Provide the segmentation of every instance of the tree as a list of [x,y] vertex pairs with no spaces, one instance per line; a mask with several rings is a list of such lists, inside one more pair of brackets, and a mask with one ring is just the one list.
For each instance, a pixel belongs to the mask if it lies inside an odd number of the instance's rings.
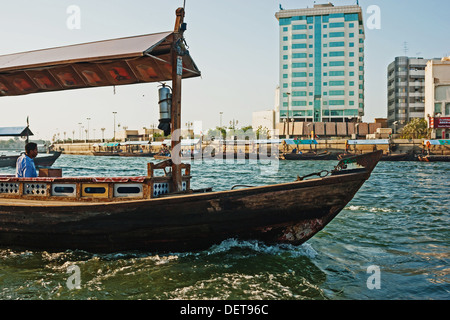
[[263,139],[270,139],[270,132],[268,128],[266,127],[262,127],[262,125],[259,125],[256,131],[256,138],[259,139],[263,137],[265,138]]
[[428,128],[428,124],[426,120],[422,118],[414,118],[407,124],[403,127],[400,133],[402,138],[405,139],[416,139],[429,138],[431,134],[431,129]]

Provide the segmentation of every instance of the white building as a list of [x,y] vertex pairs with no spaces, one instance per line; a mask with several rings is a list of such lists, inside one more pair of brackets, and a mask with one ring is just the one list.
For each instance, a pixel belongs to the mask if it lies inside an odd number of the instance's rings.
[[332,122],[344,122],[356,117],[360,119],[364,114],[364,27],[361,7],[357,5],[345,6],[335,6],[330,3],[323,5],[314,5],[314,8],[286,10],[281,10],[275,15],[279,22],[280,41],[279,45],[280,55],[280,72],[279,76],[280,86],[280,121],[288,116],[295,121]]
[[433,128],[432,138],[440,138],[445,139],[450,137],[450,57],[446,57],[440,61],[432,60],[428,61],[425,71],[425,117],[429,124],[429,127]]
[[253,112],[252,115],[252,126],[254,133],[260,127],[263,129],[267,129],[269,134],[272,138],[278,135],[274,132],[276,118],[275,117],[275,110],[267,110],[265,111],[261,111]]

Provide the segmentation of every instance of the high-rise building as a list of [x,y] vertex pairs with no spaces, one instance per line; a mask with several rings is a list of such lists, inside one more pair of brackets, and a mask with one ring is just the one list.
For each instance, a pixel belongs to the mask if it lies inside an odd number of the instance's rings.
[[280,94],[279,113],[280,121],[286,121],[287,116],[295,121],[308,122],[344,122],[360,120],[364,113],[364,44],[365,34],[361,7],[357,5],[345,6],[335,6],[331,3],[322,5],[316,5],[312,8],[287,10],[282,9],[275,15],[279,22],[280,42]]
[[398,132],[410,121],[415,118],[424,118],[425,102],[425,68],[429,59],[402,56],[396,57],[394,61],[390,63],[387,69],[387,95],[388,103],[387,108],[388,122],[388,126],[394,130],[394,133]]
[[432,60],[428,61],[425,70],[425,117],[432,129],[431,138],[450,139],[450,56],[442,58],[441,60]]

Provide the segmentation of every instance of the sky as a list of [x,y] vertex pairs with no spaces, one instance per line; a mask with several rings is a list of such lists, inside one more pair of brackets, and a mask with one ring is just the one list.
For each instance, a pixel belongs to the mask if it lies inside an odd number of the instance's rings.
[[[315,3],[328,3],[328,1],[310,0],[185,0],[187,30],[184,35],[193,59],[202,73],[201,77],[183,80],[182,89],[182,124],[201,121],[204,132],[219,125],[222,111],[222,125],[238,120],[238,127],[251,125],[252,112],[273,109],[275,102],[275,91],[279,81],[279,27],[275,14],[281,6],[285,9],[311,8]],[[184,0],[90,0],[17,0],[3,2],[0,14],[0,55],[60,46],[174,30],[176,8],[183,6]],[[80,139],[80,127],[89,127],[89,138],[101,138],[101,128],[105,128],[104,136],[108,139],[114,135],[114,111],[116,124],[129,129],[157,126],[159,115],[157,90],[159,83],[149,83],[116,87],[115,95],[112,87],[83,89],[0,98],[0,127],[25,125],[27,116],[35,139],[50,139],[57,133],[61,137]],[[365,122],[373,122],[375,118],[385,118],[387,114],[387,65],[399,56],[439,58],[450,54],[449,20],[450,0],[360,0],[365,26]],[[79,28],[69,28],[67,23],[72,22],[73,12],[66,11],[73,5],[78,7],[80,13]],[[356,0],[331,0],[335,6],[356,4]],[[366,9],[374,6],[379,9],[379,15]]]

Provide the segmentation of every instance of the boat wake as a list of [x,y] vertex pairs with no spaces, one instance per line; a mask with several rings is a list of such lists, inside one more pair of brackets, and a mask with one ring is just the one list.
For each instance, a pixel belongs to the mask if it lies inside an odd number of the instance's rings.
[[229,252],[236,249],[243,249],[265,254],[292,257],[300,257],[298,256],[313,258],[317,257],[317,253],[310,244],[306,243],[296,246],[289,244],[281,244],[267,245],[255,240],[240,240],[231,238],[221,242],[220,244],[214,245],[207,250],[197,253],[186,253],[189,255],[195,254],[196,255],[213,255],[221,253]]

